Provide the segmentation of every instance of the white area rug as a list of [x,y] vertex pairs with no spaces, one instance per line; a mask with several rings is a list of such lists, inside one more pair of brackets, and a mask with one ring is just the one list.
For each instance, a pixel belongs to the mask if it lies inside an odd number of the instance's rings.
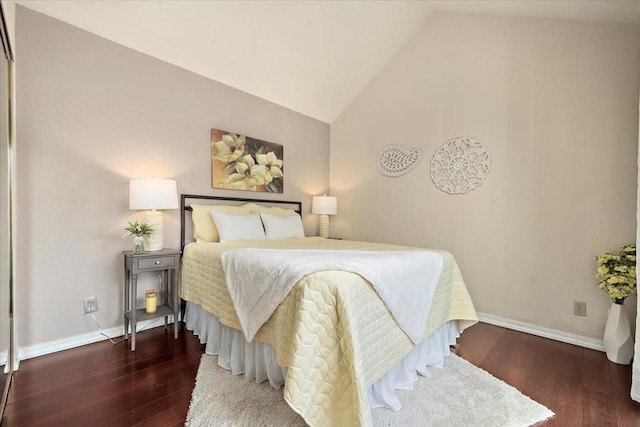
[[[403,407],[398,413],[385,409],[373,409],[372,414],[375,426],[399,426],[514,427],[529,426],[553,416],[553,412],[524,395],[514,388],[452,353],[446,360],[443,369],[433,368],[431,377],[418,379],[414,391],[396,390]],[[198,372],[186,423],[188,427],[218,426],[305,426],[304,421],[285,402],[281,391],[276,391],[266,382],[260,384],[245,381],[243,375],[235,376],[217,365],[217,357],[204,354]]]

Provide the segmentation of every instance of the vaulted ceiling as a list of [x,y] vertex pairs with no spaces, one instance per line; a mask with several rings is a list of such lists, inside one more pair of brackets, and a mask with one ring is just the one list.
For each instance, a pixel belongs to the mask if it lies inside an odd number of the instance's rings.
[[640,1],[592,0],[418,1],[205,1],[108,0],[60,1],[2,0],[10,7],[15,3],[45,14],[134,49],[325,122],[330,123],[337,118],[412,36],[426,23],[435,11],[453,11],[596,21],[640,23]]

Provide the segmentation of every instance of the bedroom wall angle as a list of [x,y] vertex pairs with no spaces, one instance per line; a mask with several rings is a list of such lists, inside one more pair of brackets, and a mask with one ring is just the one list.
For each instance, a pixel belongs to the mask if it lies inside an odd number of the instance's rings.
[[[256,195],[245,191],[215,190],[211,188],[211,128],[230,129],[284,145],[287,161],[285,192],[273,197],[285,200],[302,200],[305,232],[312,236],[317,231],[317,216],[310,214],[312,196],[329,188],[329,125],[122,46],[18,5],[16,12],[18,150],[17,205],[18,212],[16,296],[18,347],[33,355],[83,343],[93,334],[98,336],[94,322],[80,311],[82,298],[94,294],[101,303],[97,318],[104,330],[114,331],[122,325],[123,288],[122,251],[134,248],[131,238],[122,239],[124,222],[136,213],[128,210],[129,178],[156,177],[176,179],[179,193],[205,194],[247,197]],[[164,247],[179,247],[179,211],[164,211]],[[146,279],[154,285],[156,276]]]
[[[595,256],[633,242],[636,228],[635,212],[638,133],[638,97],[640,82],[640,25],[618,24],[476,14],[437,12],[331,126],[331,189],[341,202],[341,212],[332,222],[332,233],[350,239],[378,241],[449,250],[456,257],[478,310],[491,316],[601,341],[610,300],[597,286]],[[448,195],[435,188],[429,176],[429,162],[439,145],[459,135],[474,136],[491,149],[491,174],[482,185],[466,195]],[[385,178],[376,168],[376,154],[389,143],[424,149],[424,160],[406,176]],[[573,316],[573,300],[588,302],[588,317]],[[624,303],[630,317],[635,318],[635,297]]]

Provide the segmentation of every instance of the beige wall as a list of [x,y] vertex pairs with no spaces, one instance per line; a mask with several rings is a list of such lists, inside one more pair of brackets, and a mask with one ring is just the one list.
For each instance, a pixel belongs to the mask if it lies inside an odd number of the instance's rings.
[[[331,126],[331,194],[339,197],[339,214],[332,219],[332,234],[347,238],[388,242],[448,249],[456,256],[478,311],[593,338],[602,338],[609,300],[604,291],[596,289],[595,256],[634,241],[635,231],[638,111],[640,75],[640,26],[466,14],[437,13],[337,120]],[[456,196],[443,193],[432,184],[428,170],[433,153],[444,142],[458,136],[476,137],[492,151],[492,171],[483,185],[469,194]],[[409,174],[395,179],[382,176],[376,169],[376,154],[386,143],[422,147],[425,155],[421,165]],[[573,300],[588,302],[587,318],[573,316]],[[625,304],[633,317],[635,299]]]
[[[457,257],[479,311],[601,339],[609,300],[594,284],[595,255],[633,240],[635,225],[638,90],[640,74],[639,26],[589,23],[477,15],[437,13],[331,127],[331,191],[339,197],[339,215],[332,218],[332,234],[343,237],[449,249]],[[132,214],[127,207],[128,180],[132,177],[154,176],[175,178],[181,192],[251,196],[256,193],[212,191],[209,182],[209,129],[217,127],[284,144],[287,164],[286,192],[280,198],[302,200],[308,213],[311,194],[321,194],[329,185],[329,129],[327,125],[123,47],[18,6],[17,10],[18,234],[16,297],[19,345],[23,347],[96,331],[89,318],[81,314],[82,297],[97,295],[100,307],[98,317],[104,329],[121,324],[121,250],[131,248],[131,239],[121,239],[121,224]],[[476,137],[490,148],[493,158],[492,172],[483,186],[464,196],[449,196],[436,189],[429,178],[429,161],[434,151],[450,138],[464,135]],[[374,167],[378,149],[391,143],[422,147],[426,154],[420,167],[402,178],[384,178]],[[165,215],[165,246],[176,247],[179,236],[177,211]],[[583,319],[572,315],[572,300],[588,301],[588,316]],[[316,218],[310,214],[304,221],[307,233],[316,233]]]
[[[82,298],[97,295],[100,310],[97,316],[103,329],[122,324],[122,251],[132,248],[131,238],[123,239],[122,223],[134,212],[128,211],[128,182],[131,177],[162,177],[176,179],[179,192],[248,197],[269,197],[263,193],[212,190],[210,184],[210,128],[220,128],[283,144],[285,151],[285,193],[274,197],[284,200],[302,200],[305,214],[310,211],[311,195],[328,190],[329,125],[320,122],[121,46],[19,6],[16,13],[18,139],[17,144],[18,236],[16,290],[18,346],[24,347],[95,331],[92,319],[82,314]],[[166,211],[165,216],[165,247],[177,247],[179,243],[179,211]],[[306,233],[315,233],[317,216],[305,215]]]

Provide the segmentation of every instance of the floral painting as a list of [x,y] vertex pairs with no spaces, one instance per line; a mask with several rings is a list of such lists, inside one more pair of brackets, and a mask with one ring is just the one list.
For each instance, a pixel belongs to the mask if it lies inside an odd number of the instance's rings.
[[283,151],[282,145],[261,140],[242,135],[216,129],[212,129],[211,133],[212,161],[212,188],[242,190],[261,192],[283,193],[284,168]]

